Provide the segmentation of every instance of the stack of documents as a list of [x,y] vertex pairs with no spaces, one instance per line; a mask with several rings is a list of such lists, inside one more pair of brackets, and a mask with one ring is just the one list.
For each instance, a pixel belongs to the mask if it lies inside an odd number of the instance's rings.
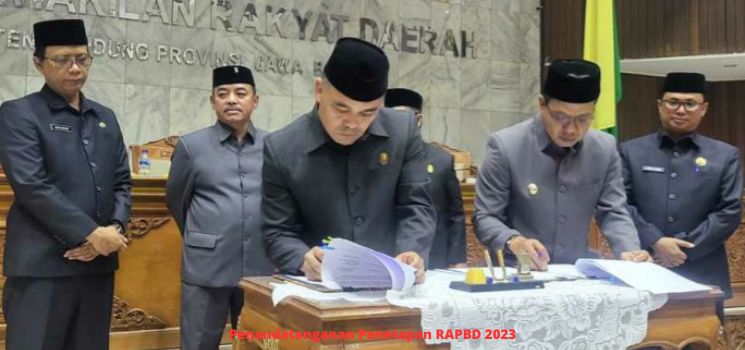
[[345,291],[374,290],[381,290],[390,289],[398,291],[408,290],[415,282],[415,269],[387,255],[344,239],[334,238],[328,245],[323,258],[321,275],[323,283],[332,283],[338,285]]
[[679,275],[663,267],[653,263],[647,262],[642,263],[636,262],[616,260],[592,259],[580,259],[574,264],[577,270],[586,276],[597,278],[614,278],[636,289],[648,291],[654,294],[680,293],[706,291],[710,290],[710,287],[694,282]]

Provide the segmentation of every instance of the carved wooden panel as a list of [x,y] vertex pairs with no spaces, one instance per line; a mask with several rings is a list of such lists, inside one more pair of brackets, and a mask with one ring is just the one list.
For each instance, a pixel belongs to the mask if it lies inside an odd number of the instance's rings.
[[589,249],[597,252],[604,258],[614,258],[614,255],[607,239],[602,233],[599,228],[594,218],[593,217],[590,227],[590,236],[588,242]]
[[141,239],[151,231],[164,225],[170,218],[168,217],[134,217],[130,218],[127,229],[127,237],[134,239]]
[[745,350],[745,316],[730,316],[725,318],[723,335],[720,339],[720,349]]
[[466,248],[467,266],[484,266],[484,251],[485,247],[478,239],[475,235],[472,219],[474,211],[475,188],[475,184],[461,184],[461,192],[463,200],[466,229]]
[[609,259],[614,258],[614,255],[608,241],[606,237],[601,233],[600,237],[600,246],[599,248],[600,254],[603,258],[607,258]]
[[730,237],[726,243],[726,247],[728,255],[730,273],[730,277],[733,283],[736,282],[745,282],[745,249],[742,248],[745,247],[745,226],[742,224],[745,223],[745,213],[740,225],[734,234]]
[[145,310],[138,308],[131,307],[127,301],[121,298],[114,296],[112,309],[111,330],[115,332],[120,331],[150,330],[155,329],[162,329],[166,328],[166,324],[161,320],[151,315]]
[[466,230],[467,263],[468,266],[481,266],[485,265],[484,260],[484,249],[486,248],[476,237],[474,232],[473,225],[469,222],[466,226]]
[[[131,349],[140,348],[139,344],[151,344],[150,348],[178,348],[178,330],[180,314],[180,276],[181,238],[177,227],[171,218],[165,204],[165,178],[134,178],[132,192],[132,217],[127,227],[129,237],[137,240],[137,244],[131,244],[129,249],[119,254],[120,269],[115,274],[115,292],[116,298],[112,307],[112,334],[117,334],[112,339],[112,349]],[[12,191],[0,169],[0,272],[2,268],[2,262],[5,238],[5,227],[8,210],[14,199]],[[4,320],[0,309],[0,350],[4,337]],[[176,138],[162,141],[167,146],[171,148]],[[0,276],[0,294],[6,280]]]

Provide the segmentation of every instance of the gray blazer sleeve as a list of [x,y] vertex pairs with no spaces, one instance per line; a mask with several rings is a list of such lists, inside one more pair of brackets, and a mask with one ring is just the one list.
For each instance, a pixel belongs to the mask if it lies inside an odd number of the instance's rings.
[[743,184],[743,177],[740,156],[737,149],[733,149],[722,175],[719,198],[716,209],[710,213],[705,221],[689,232],[677,233],[675,237],[686,240],[695,244],[694,248],[684,250],[690,261],[706,256],[714,249],[724,244],[729,237],[734,233],[741,221],[741,215],[742,207],[741,200]]
[[466,262],[466,243],[465,218],[460,183],[456,176],[452,157],[451,156],[446,177],[446,186],[448,198],[449,198],[447,207],[448,217],[448,231],[447,260],[448,264],[454,264]]
[[266,137],[263,152],[264,157],[262,172],[262,194],[261,211],[263,219],[262,232],[268,256],[273,262],[277,268],[284,272],[299,273],[304,260],[304,256],[309,248],[302,239],[301,234],[302,226],[299,208],[293,197],[285,176],[282,172],[279,160],[275,156],[271,139]]
[[665,236],[654,224],[650,223],[639,213],[633,195],[633,183],[630,160],[626,150],[622,144],[619,148],[620,156],[622,160],[622,173],[625,191],[627,196],[627,204],[626,208],[630,215],[638,232],[639,237],[642,248],[646,249]]
[[177,145],[171,160],[171,165],[169,171],[169,175],[166,187],[166,203],[180,230],[182,235],[184,235],[185,224],[187,213],[190,207],[194,188],[195,176],[195,171],[185,142],[182,138]]
[[425,147],[414,118],[410,118],[408,143],[405,152],[405,158],[396,188],[395,203],[395,211],[397,220],[396,239],[396,254],[408,251],[414,251],[425,259],[429,256],[429,252],[433,241],[436,227],[435,220],[436,215],[427,186],[428,179],[426,172],[426,154]]
[[633,222],[626,208],[626,194],[623,181],[621,160],[619,155],[615,148],[612,148],[612,157],[605,176],[603,188],[596,207],[596,219],[600,227],[601,231],[609,241],[611,247],[614,253],[618,257],[623,252],[640,249],[639,237]]
[[521,234],[506,225],[506,210],[509,205],[510,191],[510,167],[507,157],[503,155],[499,139],[493,134],[489,139],[487,145],[486,156],[479,171],[476,187],[476,193],[474,217],[474,224],[475,234],[481,242],[491,249],[495,250],[502,249],[509,237]]
[[14,103],[4,103],[0,107],[0,159],[9,182],[13,188],[16,202],[23,207],[50,232],[54,232],[57,237],[53,237],[67,248],[78,246],[83,243],[88,235],[97,227],[97,223],[47,180],[47,175],[44,163],[44,155],[41,148],[39,132],[36,125],[26,108],[21,108]]

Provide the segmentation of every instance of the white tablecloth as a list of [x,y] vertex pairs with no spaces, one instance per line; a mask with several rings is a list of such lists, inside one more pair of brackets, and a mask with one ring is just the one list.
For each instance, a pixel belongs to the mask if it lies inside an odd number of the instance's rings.
[[[432,338],[425,341],[430,344],[451,342],[451,349],[592,350],[624,349],[643,340],[646,334],[648,313],[662,306],[667,300],[666,295],[655,295],[600,280],[584,280],[564,282],[548,282],[545,289],[481,293],[470,293],[453,290],[448,287],[450,280],[463,280],[463,275],[439,272],[428,272],[427,281],[408,294],[388,292],[387,299],[390,304],[421,309],[422,317],[421,322],[422,330],[431,332]],[[481,339],[454,341],[436,338],[437,330],[453,330],[476,329],[481,330]],[[514,329],[516,340],[484,340],[487,329]]]

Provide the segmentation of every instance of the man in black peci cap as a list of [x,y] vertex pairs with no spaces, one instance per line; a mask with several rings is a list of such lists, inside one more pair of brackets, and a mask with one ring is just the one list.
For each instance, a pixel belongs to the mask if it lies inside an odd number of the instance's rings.
[[[736,230],[741,220],[741,196],[743,182],[740,156],[737,148],[729,144],[695,133],[707,110],[705,75],[694,73],[669,73],[665,79],[660,98],[657,103],[661,129],[657,132],[627,141],[620,145],[625,186],[628,197],[628,208],[637,227],[642,247],[652,251],[656,262],[696,282],[719,286],[727,298],[731,296],[728,262],[725,242]],[[717,313],[721,321],[723,317],[723,304],[721,300],[717,304]]]
[[600,92],[600,69],[596,64],[582,60],[557,60],[551,63],[539,103],[539,114],[535,117],[492,134],[488,140],[487,155],[479,171],[474,219],[475,234],[491,250],[506,249],[508,255],[527,254],[530,258],[534,269],[544,270],[548,263],[574,263],[576,259],[595,255],[588,248],[588,231],[594,214],[615,255],[624,260],[651,261],[649,254],[640,248],[636,230],[625,206],[626,200],[621,173],[621,163],[613,137],[608,134],[590,129],[596,102]]
[[262,151],[266,131],[254,127],[251,114],[258,106],[259,100],[251,70],[242,66],[226,66],[213,69],[213,88],[210,100],[217,117],[215,125],[184,135],[180,140],[173,155],[166,191],[167,204],[181,231],[184,243],[182,255],[181,322],[181,350],[218,349],[228,313],[234,329],[243,303],[243,296],[238,284],[243,276],[270,275],[274,270],[266,255],[260,231],[261,219],[260,215]]
[[413,115],[383,108],[383,98],[387,89],[388,61],[382,50],[367,42],[351,38],[342,38],[337,43],[324,69],[324,76],[315,80],[315,108],[284,128],[266,137],[264,152],[262,213],[264,219],[263,232],[269,256],[280,270],[290,273],[303,273],[311,279],[320,280],[323,251],[319,247],[323,238],[329,236],[349,239],[365,246],[393,255],[417,269],[417,282],[424,281],[424,259],[428,255],[434,232],[434,213],[426,187],[425,159],[424,146]]
[[46,82],[40,91],[16,100],[6,101],[0,107],[0,159],[16,198],[8,214],[4,272],[7,278],[4,290],[3,307],[7,324],[6,345],[7,350],[64,349],[108,349],[115,270],[118,266],[117,251],[126,248],[127,241],[122,231],[129,219],[131,202],[131,183],[127,152],[117,120],[112,110],[89,99],[81,92],[92,62],[88,49],[84,23],[79,20],[52,20],[34,24],[35,46],[33,63]]
[[[425,148],[427,161],[425,170],[429,180],[427,185],[436,214],[436,230],[428,261],[428,268],[436,269],[454,267],[459,268],[466,267],[466,242],[464,208],[461,193],[460,184],[455,172],[453,156],[441,147],[425,142]],[[416,91],[404,88],[394,88],[388,90],[385,97],[385,106],[398,110],[413,113],[417,121],[417,126],[421,129],[423,122],[422,107],[424,98]]]

